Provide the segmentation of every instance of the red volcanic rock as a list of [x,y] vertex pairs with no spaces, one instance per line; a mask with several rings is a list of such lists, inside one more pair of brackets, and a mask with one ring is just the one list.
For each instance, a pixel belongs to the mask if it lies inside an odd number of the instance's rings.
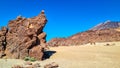
[[43,67],[45,68],[58,68],[59,66],[57,63],[53,62],[49,64],[47,64]]
[[6,55],[5,54],[4,52],[6,47],[6,34],[8,30],[6,27],[2,27],[2,29],[0,31],[0,58],[1,58]]
[[42,59],[43,53],[43,48],[39,45],[34,47],[29,51],[29,56],[36,58],[37,60]]
[[0,43],[3,43],[7,42],[7,44],[5,45],[0,44],[3,46],[1,47],[0,45],[0,51],[2,48],[5,54],[6,54],[7,58],[16,58],[16,59],[20,58],[22,59],[26,57],[27,56],[33,57],[39,60],[41,60],[43,55],[43,50],[41,49],[45,49],[43,47],[46,43],[46,33],[43,32],[43,29],[47,21],[46,17],[45,16],[43,9],[41,13],[41,14],[38,15],[38,16],[31,18],[24,18],[20,16],[17,17],[16,20],[11,20],[8,25],[8,30],[9,28],[8,32],[7,29],[3,28],[0,32],[0,39],[2,42]]

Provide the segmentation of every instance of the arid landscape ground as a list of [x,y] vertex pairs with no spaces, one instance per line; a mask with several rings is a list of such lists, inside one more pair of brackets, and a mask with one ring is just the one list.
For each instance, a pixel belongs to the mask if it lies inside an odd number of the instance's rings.
[[[102,43],[96,43],[96,45],[85,44],[83,47],[82,45],[76,46],[64,46],[54,47],[50,47],[50,51],[55,51],[57,52],[53,54],[50,58],[43,61],[37,61],[33,63],[35,63],[39,62],[41,66],[41,68],[43,68],[44,65],[52,62],[57,62],[55,63],[59,64],[59,68],[119,68],[120,66],[120,42],[106,42]],[[18,64],[22,65],[25,61],[21,60],[9,59],[0,59],[0,68],[11,68],[11,66]]]
[[0,10],[1,8],[0,15],[0,49],[0,68],[120,68],[120,14],[119,3],[120,5],[120,0],[66,0],[18,0],[1,0],[0,3]]

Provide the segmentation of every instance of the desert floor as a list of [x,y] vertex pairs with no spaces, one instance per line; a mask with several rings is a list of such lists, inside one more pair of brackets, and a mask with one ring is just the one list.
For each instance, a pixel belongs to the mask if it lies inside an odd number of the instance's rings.
[[[41,68],[43,68],[44,65],[52,62],[55,62],[59,64],[59,68],[120,68],[120,42],[107,42],[105,43],[96,43],[96,45],[93,45],[87,44],[83,46],[67,46],[51,47],[50,49],[51,53],[52,51],[56,51],[57,52],[53,54],[50,58],[43,61],[37,61],[33,63],[39,62],[41,64]],[[22,64],[26,61],[21,60],[9,59],[0,59],[0,68],[12,68],[10,67],[16,64]],[[109,43],[112,46],[103,46]]]

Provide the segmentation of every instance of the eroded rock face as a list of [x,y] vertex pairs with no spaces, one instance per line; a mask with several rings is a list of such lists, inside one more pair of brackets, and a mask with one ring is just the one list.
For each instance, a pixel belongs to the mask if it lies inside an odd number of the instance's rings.
[[47,21],[46,17],[45,16],[44,11],[42,11],[41,14],[35,17],[31,18],[24,18],[20,16],[17,17],[16,20],[13,20],[9,22],[8,27],[9,30],[8,31],[4,36],[5,36],[5,40],[7,43],[7,44],[4,51],[8,59],[9,58],[16,58],[16,59],[20,58],[22,59],[27,56],[34,57],[39,60],[43,59],[42,58],[43,52],[43,48],[45,47],[46,41],[46,33],[43,32],[43,29]]
[[5,54],[4,52],[6,47],[6,34],[8,30],[6,27],[2,27],[2,29],[0,31],[0,58],[3,58],[1,57],[6,55]]

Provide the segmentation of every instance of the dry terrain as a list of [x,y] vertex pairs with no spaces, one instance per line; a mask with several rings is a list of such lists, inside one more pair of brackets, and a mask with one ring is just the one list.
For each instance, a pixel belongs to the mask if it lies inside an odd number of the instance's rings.
[[[38,61],[36,62],[40,62],[41,66],[42,66],[41,68],[46,64],[53,62],[55,62],[59,64],[59,68],[120,68],[120,42],[108,42],[104,43],[98,43],[95,45],[93,45],[87,44],[83,46],[68,46],[52,47],[49,49],[52,51],[56,51],[56,53],[54,53],[49,59],[42,61]],[[7,59],[0,59],[0,68],[11,68],[10,66],[14,65],[15,64],[21,64],[25,61],[19,60],[9,59],[5,60]],[[105,45],[107,45],[105,44],[111,44],[107,46],[103,46]]]

